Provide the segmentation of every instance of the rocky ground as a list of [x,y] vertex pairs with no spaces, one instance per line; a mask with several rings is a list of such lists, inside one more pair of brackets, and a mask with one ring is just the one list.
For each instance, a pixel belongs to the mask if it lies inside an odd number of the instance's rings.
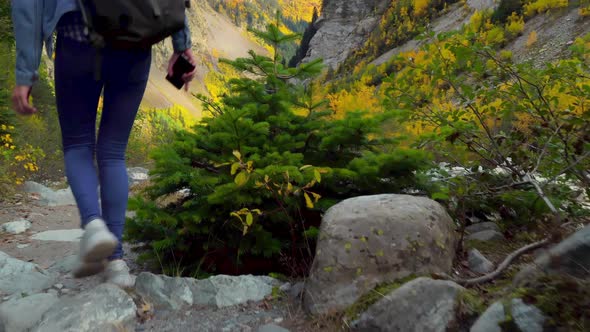
[[[573,220],[562,226],[562,240],[524,252],[504,271],[486,282],[471,282],[499,268],[505,258],[524,246],[548,237],[547,227],[521,229],[503,230],[498,216],[486,216],[486,220],[472,218],[462,240],[452,220],[441,205],[425,197],[392,194],[356,197],[340,202],[325,213],[321,227],[316,256],[306,283],[280,281],[267,276],[216,276],[201,280],[160,275],[137,261],[137,253],[131,245],[125,244],[128,262],[137,279],[134,289],[124,291],[103,281],[100,275],[80,280],[71,277],[81,232],[78,227],[78,215],[70,189],[51,189],[29,181],[13,201],[0,205],[0,332],[31,331],[253,331],[268,332],[301,331],[464,331],[477,332],[526,331],[590,331],[590,227],[587,219]],[[147,180],[146,170],[130,169],[130,178],[134,184]],[[456,250],[460,242],[464,250]]]
[[[302,289],[268,277],[228,277],[222,280],[207,280],[200,284],[191,279],[172,278],[161,280],[136,261],[137,254],[129,244],[125,244],[128,263],[133,273],[139,276],[136,290],[124,292],[111,285],[104,284],[101,276],[79,279],[72,278],[70,272],[76,262],[76,256],[80,235],[78,213],[69,190],[51,190],[29,183],[27,187],[32,192],[19,194],[14,201],[1,204],[0,210],[0,331],[112,331],[309,331],[309,325],[305,320],[297,300]],[[184,281],[194,287],[195,302],[187,298]],[[179,293],[182,300],[176,301]]]

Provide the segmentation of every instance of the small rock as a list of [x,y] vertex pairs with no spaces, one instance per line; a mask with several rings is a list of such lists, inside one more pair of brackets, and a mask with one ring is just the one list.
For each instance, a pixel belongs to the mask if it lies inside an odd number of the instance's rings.
[[278,317],[274,319],[274,322],[278,324],[282,323],[284,320],[282,317]]
[[0,251],[0,293],[11,295],[14,294],[34,294],[51,287],[57,275],[43,270],[35,264],[16,259]]
[[476,249],[471,249],[468,254],[468,259],[469,269],[477,273],[484,274],[490,272],[494,269],[494,264],[490,261],[482,254]]
[[364,331],[426,331],[441,332],[448,331],[455,320],[459,294],[464,288],[451,281],[434,280],[427,278],[419,278],[406,283],[371,306],[360,317],[357,321],[353,322],[353,330]]
[[61,289],[65,286],[63,284],[59,283],[57,284],[56,284],[53,286],[57,289]]
[[292,287],[291,283],[287,282],[285,283],[279,287],[279,290],[286,293],[289,292]]
[[26,331],[32,327],[41,319],[42,315],[54,305],[58,301],[58,297],[55,294],[41,293],[22,298],[10,300],[0,305],[0,330],[6,332]]
[[149,170],[146,169],[141,167],[133,167],[127,169],[129,181],[131,185],[143,182],[149,179]]
[[305,282],[297,282],[297,283],[293,285],[289,291],[289,296],[294,299],[300,299],[303,293],[305,284],[303,283]]
[[[510,315],[519,329],[519,331],[526,332],[543,332],[543,324],[546,318],[540,310],[534,306],[525,304],[521,299],[513,299],[511,302],[511,311]],[[471,328],[469,332],[501,332],[504,330],[498,325],[502,322],[506,320],[506,316],[504,304],[499,301],[492,305],[482,314]]]
[[59,295],[59,291],[55,289],[49,289],[48,288],[47,293],[57,296]]
[[268,324],[260,327],[257,331],[260,332],[289,332],[289,330],[274,324]]
[[31,239],[35,240],[44,241],[69,242],[78,242],[83,234],[83,229],[70,229],[68,230],[52,230],[38,233],[32,236]]
[[486,231],[482,231],[468,235],[465,240],[474,240],[487,242],[488,241],[501,241],[505,240],[505,238],[503,234],[499,232],[492,230],[484,230]]
[[32,331],[37,332],[55,331],[74,332],[107,331],[118,330],[127,330],[126,327],[130,327],[135,324],[136,306],[133,300],[127,293],[116,286],[111,284],[102,284],[89,291],[81,293],[73,297],[69,297],[63,298],[44,314],[41,320]]
[[17,249],[22,249],[26,248],[30,246],[30,244],[18,244],[17,247]]
[[465,233],[468,234],[472,234],[477,233],[483,231],[492,230],[497,232],[501,231],[499,227],[496,223],[492,222],[482,222],[474,224],[473,224],[465,228]]
[[31,226],[31,222],[25,219],[21,219],[19,220],[18,220],[6,223],[1,226],[3,231],[10,234],[14,234],[14,235],[23,233],[27,231]]

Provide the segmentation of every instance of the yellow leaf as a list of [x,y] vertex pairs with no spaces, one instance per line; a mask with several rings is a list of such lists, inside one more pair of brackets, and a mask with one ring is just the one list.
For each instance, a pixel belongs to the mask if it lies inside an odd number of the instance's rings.
[[312,167],[312,165],[305,165],[299,168],[301,169],[298,170],[302,171],[308,168]]
[[314,208],[314,205],[310,197],[307,193],[304,193],[304,195],[306,203],[307,208],[311,208],[310,209]]
[[253,224],[253,216],[250,212],[249,214],[247,214],[246,219],[246,223],[249,227],[250,226]]
[[315,171],[314,169],[314,174],[315,180],[319,183],[321,183],[321,176],[320,172],[316,169]]
[[231,167],[231,175],[235,175],[240,166],[240,163],[238,162],[234,163],[233,163]]
[[234,150],[233,153],[233,154],[236,158],[240,160],[241,158],[241,154],[238,150]]
[[240,187],[244,185],[248,182],[248,178],[245,172],[240,172],[235,178],[234,182]]
[[318,202],[321,197],[322,196],[316,193],[312,193],[312,194],[314,198],[316,203]]

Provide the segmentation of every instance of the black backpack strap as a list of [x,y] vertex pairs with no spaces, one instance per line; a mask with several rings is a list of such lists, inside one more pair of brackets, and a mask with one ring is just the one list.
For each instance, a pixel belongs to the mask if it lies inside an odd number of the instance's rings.
[[97,54],[95,60],[95,65],[94,72],[95,80],[98,81],[101,79],[102,63],[102,51],[106,45],[104,38],[94,30],[93,25],[92,17],[89,11],[87,6],[84,4],[84,0],[77,0],[82,16],[85,26],[85,30],[84,32],[89,41],[97,50]]

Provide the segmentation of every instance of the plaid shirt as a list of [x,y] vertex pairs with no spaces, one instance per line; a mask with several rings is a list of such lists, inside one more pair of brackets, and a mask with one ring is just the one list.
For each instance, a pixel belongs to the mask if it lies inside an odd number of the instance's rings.
[[88,39],[85,33],[85,25],[82,16],[80,12],[72,12],[64,14],[57,28],[58,35],[81,42],[88,42]]

